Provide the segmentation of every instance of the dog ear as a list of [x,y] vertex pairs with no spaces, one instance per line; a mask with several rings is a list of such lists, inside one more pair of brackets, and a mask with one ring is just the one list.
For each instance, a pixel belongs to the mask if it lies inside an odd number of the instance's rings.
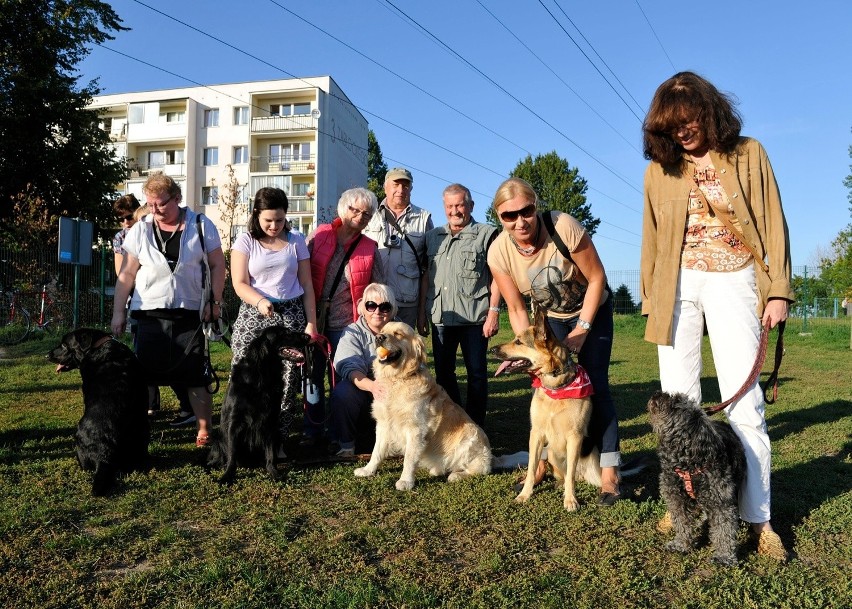
[[416,359],[419,365],[426,366],[426,350],[425,343],[419,335],[414,335],[412,339],[415,351]]

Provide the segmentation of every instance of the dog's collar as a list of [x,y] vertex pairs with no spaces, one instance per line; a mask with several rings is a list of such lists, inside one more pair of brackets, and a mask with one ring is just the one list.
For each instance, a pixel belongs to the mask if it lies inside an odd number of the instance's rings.
[[99,339],[92,345],[88,351],[92,351],[99,348],[103,346],[111,340],[115,340],[112,335],[108,335]]
[[540,377],[530,372],[532,379],[532,387],[536,389],[540,389],[549,397],[556,400],[571,398],[584,398],[593,395],[594,390],[587,372],[582,366],[577,365],[575,377],[569,382],[554,388],[547,387],[543,385]]
[[677,475],[682,479],[686,493],[690,498],[694,500],[696,499],[695,490],[693,482],[693,477],[697,477],[703,474],[704,470],[700,468],[697,468],[691,471],[679,467],[675,467],[674,470]]

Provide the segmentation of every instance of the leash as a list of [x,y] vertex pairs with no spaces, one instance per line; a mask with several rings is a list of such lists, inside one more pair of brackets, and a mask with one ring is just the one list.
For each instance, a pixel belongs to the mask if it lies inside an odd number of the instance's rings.
[[319,400],[318,389],[311,380],[313,369],[313,350],[319,348],[323,349],[326,363],[330,371],[330,377],[331,389],[333,389],[336,383],[335,374],[331,358],[331,345],[329,340],[323,335],[318,335],[316,343],[310,343],[304,347],[305,358],[305,362],[302,366],[302,381],[304,401],[303,406],[304,416],[312,425],[325,425],[330,419],[331,414],[330,412],[320,421],[313,420],[309,413],[308,403],[314,404],[317,402],[311,402],[311,396],[317,401]]
[[[759,377],[765,361],[770,330],[768,322],[762,327],[759,346],[754,364],[748,377],[740,389],[730,398],[717,405],[702,408],[707,415],[714,414],[740,399],[750,390]],[[764,400],[767,404],[774,404],[777,399],[778,387],[778,375],[784,352],[783,337],[786,321],[782,321],[777,324],[778,330],[778,336],[776,342],[774,367],[762,388]],[[772,392],[771,398],[767,392],[771,384]]]

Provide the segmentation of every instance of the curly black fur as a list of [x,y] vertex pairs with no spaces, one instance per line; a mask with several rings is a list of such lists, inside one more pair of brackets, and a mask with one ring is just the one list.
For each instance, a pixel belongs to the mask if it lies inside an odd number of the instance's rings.
[[223,483],[233,482],[238,464],[243,466],[252,465],[262,456],[268,473],[273,480],[278,480],[280,476],[275,465],[275,456],[279,447],[278,422],[284,385],[282,360],[299,361],[310,338],[307,334],[291,331],[278,325],[266,329],[249,344],[245,357],[233,367],[229,386],[222,404],[220,430],[213,439],[207,465],[226,468],[218,482]]
[[[709,522],[709,536],[714,549],[714,560],[727,565],[736,564],[736,536],[738,525],[738,490],[745,477],[746,461],[742,443],[728,424],[710,419],[700,406],[682,394],[670,394],[657,391],[648,402],[651,425],[659,440],[658,454],[661,466],[660,491],[672,518],[676,538],[667,545],[668,549],[685,553],[696,545],[699,530],[704,521]],[[676,471],[688,472],[693,488],[691,497],[684,479]]]
[[47,358],[58,365],[57,372],[65,372],[74,369],[80,369],[84,406],[84,413],[78,424],[75,439],[77,460],[82,469],[94,472],[91,495],[100,496],[108,494],[114,485],[118,473],[148,469],[148,446],[150,438],[150,429],[147,414],[148,391],[141,367],[135,355],[127,346],[111,338],[110,334],[96,329],[81,328],[64,335],[59,345],[48,353]]

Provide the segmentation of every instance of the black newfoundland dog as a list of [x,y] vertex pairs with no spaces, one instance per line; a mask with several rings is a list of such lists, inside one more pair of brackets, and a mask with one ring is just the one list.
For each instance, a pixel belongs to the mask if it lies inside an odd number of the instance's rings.
[[150,432],[147,414],[148,392],[140,364],[131,350],[102,330],[82,328],[64,335],[60,344],[46,355],[50,361],[57,364],[56,372],[65,372],[76,368],[80,370],[83,386],[84,413],[78,424],[75,438],[77,459],[83,470],[94,471],[92,495],[101,496],[108,494],[114,484],[118,473],[147,469]]
[[280,476],[275,465],[275,458],[279,444],[278,436],[281,401],[284,388],[282,359],[301,364],[305,361],[304,349],[310,340],[310,336],[300,332],[293,332],[277,325],[266,329],[249,344],[245,357],[234,366],[231,372],[231,379],[222,405],[220,431],[214,436],[208,461],[209,466],[226,468],[218,482],[225,484],[233,482],[238,465],[253,466],[262,458],[269,476],[274,480],[279,480]]

